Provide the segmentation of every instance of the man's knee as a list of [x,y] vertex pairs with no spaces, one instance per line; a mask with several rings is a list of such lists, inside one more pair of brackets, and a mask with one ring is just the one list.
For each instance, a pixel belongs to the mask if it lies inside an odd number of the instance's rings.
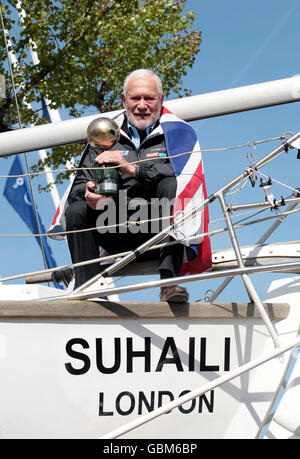
[[86,226],[88,219],[88,212],[87,205],[85,201],[75,201],[68,206],[65,213],[66,219],[67,228],[79,228],[85,226]]
[[170,200],[174,199],[176,195],[177,183],[176,178],[174,177],[165,177],[158,183],[157,190],[157,197],[160,198],[165,197],[169,199]]

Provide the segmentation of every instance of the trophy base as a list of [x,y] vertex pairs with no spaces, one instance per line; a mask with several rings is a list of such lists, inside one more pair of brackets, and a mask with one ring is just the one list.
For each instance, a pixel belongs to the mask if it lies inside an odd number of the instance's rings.
[[107,182],[103,182],[98,185],[96,190],[95,191],[96,194],[113,197],[115,199],[119,198],[118,197],[118,187],[115,183]]

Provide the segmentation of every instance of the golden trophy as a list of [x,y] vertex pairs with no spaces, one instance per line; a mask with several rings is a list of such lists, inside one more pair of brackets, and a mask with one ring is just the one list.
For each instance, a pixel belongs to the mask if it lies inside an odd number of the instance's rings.
[[[101,151],[108,150],[118,141],[120,135],[120,131],[119,127],[115,121],[106,117],[99,117],[90,123],[87,129],[87,139],[90,145],[95,149],[98,154],[101,154]],[[97,185],[96,194],[100,194],[106,196],[110,196],[117,200],[118,194],[118,173],[116,168],[110,168],[115,164],[105,164],[101,166],[95,160],[94,167],[94,180]]]

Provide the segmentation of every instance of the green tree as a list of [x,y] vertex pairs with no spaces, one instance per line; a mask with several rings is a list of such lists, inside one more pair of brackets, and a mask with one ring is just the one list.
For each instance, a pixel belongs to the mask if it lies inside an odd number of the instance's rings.
[[[42,112],[29,110],[24,103],[25,100],[34,105],[40,102],[41,94],[52,102],[52,108],[65,108],[71,117],[115,110],[121,107],[120,93],[125,76],[130,72],[138,68],[150,68],[157,72],[163,80],[165,96],[174,93],[180,97],[189,93],[182,85],[182,78],[192,66],[196,56],[200,49],[201,31],[191,30],[195,15],[192,11],[182,14],[187,0],[60,0],[22,0],[22,7],[27,14],[20,25],[14,24],[14,9],[6,3],[3,8],[6,29],[10,37],[13,50],[18,60],[18,65],[13,67],[14,77],[18,95],[18,101],[23,126],[31,124],[43,124],[48,121],[42,117]],[[7,83],[6,97],[0,100],[0,125],[4,129],[17,123],[17,119],[13,93],[7,68],[4,41],[1,35],[0,42],[0,73],[5,75]],[[47,161],[48,165],[56,168],[81,152],[83,146],[74,145],[55,148]],[[34,42],[40,63],[34,66],[28,55],[28,51]],[[65,174],[59,174],[56,179],[60,181],[65,178]],[[13,32],[17,26],[19,34],[16,38]],[[11,0],[10,4],[16,6],[18,0]],[[37,164],[37,169],[43,165]]]

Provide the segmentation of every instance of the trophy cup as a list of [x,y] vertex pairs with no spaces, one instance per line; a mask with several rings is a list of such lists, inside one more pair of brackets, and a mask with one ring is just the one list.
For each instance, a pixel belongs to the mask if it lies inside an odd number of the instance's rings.
[[[120,129],[115,121],[106,117],[101,117],[92,121],[87,128],[87,139],[90,145],[95,149],[98,154],[101,154],[101,150],[108,150],[118,141],[120,133]],[[118,173],[116,168],[110,168],[115,164],[105,164],[101,166],[95,161],[94,165],[95,169],[93,170],[94,176],[94,181],[97,185],[96,194],[100,194],[106,196],[110,196],[117,200],[118,194]]]

